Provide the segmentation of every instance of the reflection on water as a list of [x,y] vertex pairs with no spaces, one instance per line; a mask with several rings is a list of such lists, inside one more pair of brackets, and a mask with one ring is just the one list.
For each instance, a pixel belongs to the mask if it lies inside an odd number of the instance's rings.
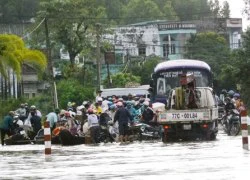
[[219,133],[216,141],[202,142],[180,142],[165,144],[161,142],[136,142],[126,145],[119,145],[118,143],[108,144],[102,144],[97,146],[83,145],[65,147],[63,146],[52,146],[52,154],[49,158],[45,158],[43,145],[0,146],[0,154],[1,162],[0,167],[1,171],[0,175],[1,179],[73,179],[153,179],[163,179],[170,178],[183,180],[184,179],[200,179],[204,180],[217,179],[238,179],[250,175],[250,158],[249,151],[242,150],[241,136],[235,137],[229,137]]

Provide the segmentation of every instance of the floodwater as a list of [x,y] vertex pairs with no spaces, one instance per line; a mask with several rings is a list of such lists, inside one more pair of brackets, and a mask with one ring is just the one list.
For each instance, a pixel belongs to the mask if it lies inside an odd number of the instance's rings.
[[118,143],[101,144],[96,146],[87,145],[69,146],[52,145],[52,155],[48,157],[44,155],[44,145],[38,145],[0,146],[0,179],[51,179],[66,179],[64,180],[85,179],[152,179],[195,180],[233,180],[242,178],[249,179],[250,175],[250,152],[242,149],[242,136],[230,137],[220,132],[215,141],[209,141],[179,142],[165,144],[161,142],[135,142],[125,145],[121,145]]

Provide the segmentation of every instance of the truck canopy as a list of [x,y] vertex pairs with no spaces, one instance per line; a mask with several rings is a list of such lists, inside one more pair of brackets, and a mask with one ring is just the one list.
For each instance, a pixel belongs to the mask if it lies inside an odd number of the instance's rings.
[[102,97],[109,97],[113,95],[120,96],[120,97],[124,96],[128,96],[128,94],[132,94],[134,96],[145,96],[147,99],[149,95],[148,88],[149,90],[149,85],[144,85],[142,86],[141,86],[133,88],[115,88],[105,89],[101,89],[102,93]]

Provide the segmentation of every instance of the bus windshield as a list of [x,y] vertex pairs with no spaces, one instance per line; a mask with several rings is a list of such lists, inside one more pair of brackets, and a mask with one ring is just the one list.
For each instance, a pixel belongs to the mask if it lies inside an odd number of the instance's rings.
[[212,85],[212,74],[209,65],[208,65],[204,62],[196,60],[172,60],[161,63],[159,63],[156,67],[154,71],[153,81],[154,87],[153,86],[154,91],[154,95],[156,98],[159,97],[166,99],[168,96],[171,90],[175,88],[180,86],[180,79],[181,75],[186,74],[193,74],[195,78],[196,86],[197,87],[211,87]]

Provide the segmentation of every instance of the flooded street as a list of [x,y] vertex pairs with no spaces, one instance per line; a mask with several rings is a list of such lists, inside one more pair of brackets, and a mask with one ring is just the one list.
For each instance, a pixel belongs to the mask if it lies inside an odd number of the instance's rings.
[[161,142],[136,142],[126,145],[121,145],[117,143],[110,144],[101,144],[97,146],[83,145],[65,147],[58,145],[52,145],[52,154],[50,158],[45,158],[43,145],[0,146],[1,170],[0,179],[66,179],[145,179],[165,179],[170,178],[183,180],[196,179],[209,180],[216,179],[225,180],[247,178],[250,176],[250,152],[242,149],[241,136],[232,137],[219,133],[216,141],[202,142],[198,141],[192,142],[181,142],[165,144]]

